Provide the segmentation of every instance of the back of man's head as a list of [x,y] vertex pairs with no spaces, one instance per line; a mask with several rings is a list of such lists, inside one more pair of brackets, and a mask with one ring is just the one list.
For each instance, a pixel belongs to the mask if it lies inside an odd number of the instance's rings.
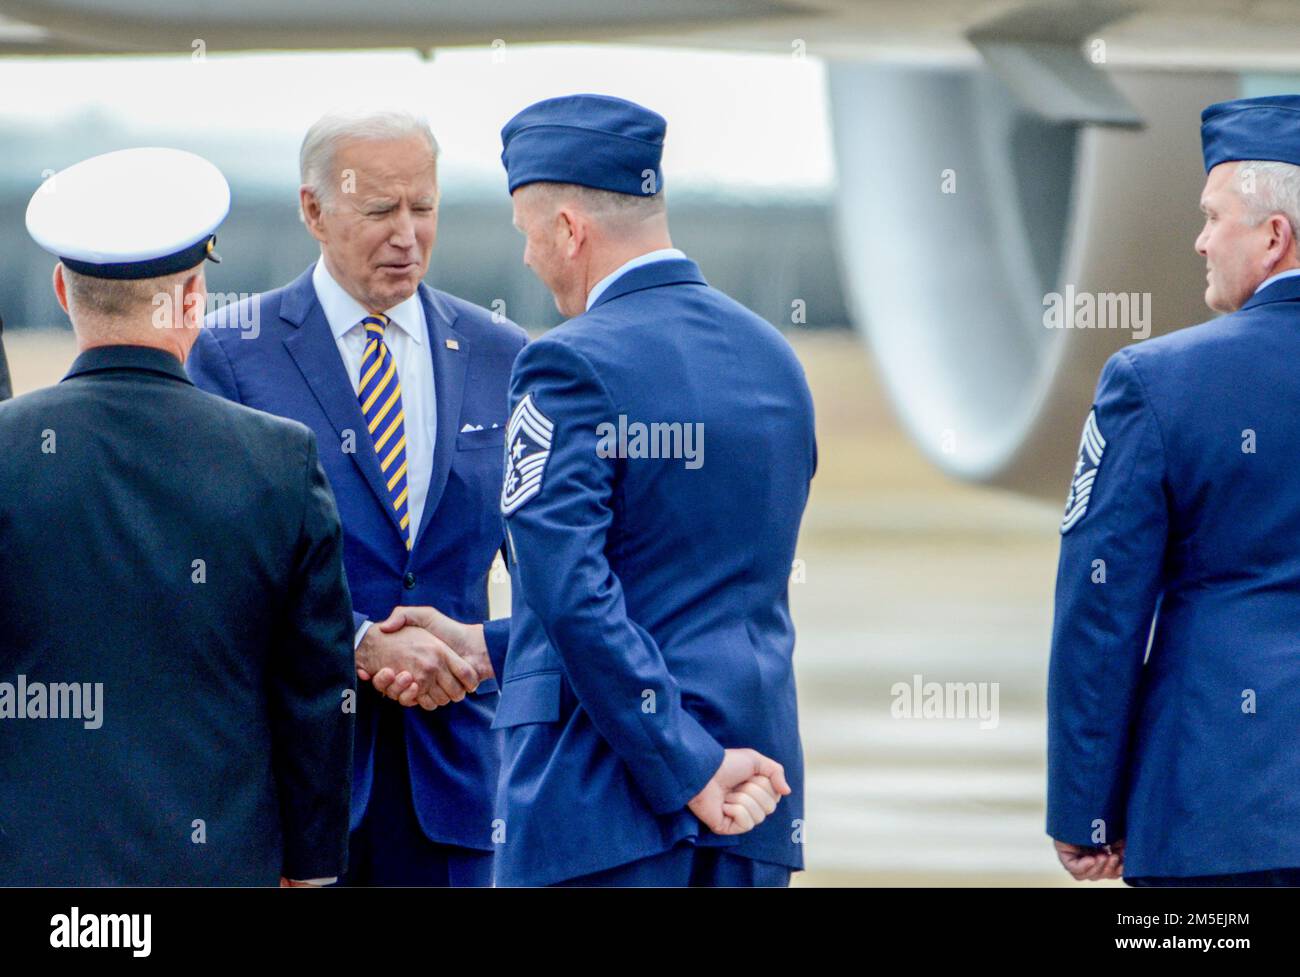
[[639,196],[565,183],[538,182],[527,185],[525,191],[532,194],[553,212],[567,206],[578,210],[601,228],[603,233],[614,238],[634,237],[649,232],[657,233],[666,227],[666,205],[663,191],[651,195]]
[[185,332],[194,330],[202,321],[205,279],[202,265],[179,272],[147,279],[108,279],[77,273],[61,263],[55,273],[62,278],[64,289],[61,299],[66,301],[66,310],[81,347],[115,344],[146,345],[167,348],[179,345],[187,352],[192,338]]

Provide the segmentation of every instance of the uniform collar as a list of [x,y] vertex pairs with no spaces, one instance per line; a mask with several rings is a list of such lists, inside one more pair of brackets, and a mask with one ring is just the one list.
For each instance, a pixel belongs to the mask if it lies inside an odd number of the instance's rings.
[[[1265,281],[1241,308],[1243,311],[1259,305],[1282,301],[1288,301],[1300,299],[1300,274],[1292,274],[1284,273]],[[1300,268],[1295,271],[1300,272]]]
[[[312,275],[312,281],[317,297],[331,330],[336,340],[352,329],[371,313],[339,284],[329,272],[323,258],[316,262]],[[384,311],[386,317],[417,343],[423,344],[424,316],[417,289],[408,299]]]
[[654,261],[630,270],[611,283],[592,304],[592,310],[631,292],[672,284],[694,284],[707,285],[697,264],[688,258]]
[[1273,275],[1267,278],[1255,289],[1255,294],[1277,281],[1289,277],[1300,276],[1300,268],[1294,268]]
[[182,364],[173,354],[155,347],[132,345],[109,345],[93,347],[82,352],[75,359],[64,380],[89,373],[108,370],[134,370],[158,373],[186,383],[191,382]]
[[665,248],[648,252],[631,259],[600,280],[588,293],[585,309],[590,310],[603,293],[614,281],[627,272],[652,262],[675,259],[686,259],[686,255],[679,248]]

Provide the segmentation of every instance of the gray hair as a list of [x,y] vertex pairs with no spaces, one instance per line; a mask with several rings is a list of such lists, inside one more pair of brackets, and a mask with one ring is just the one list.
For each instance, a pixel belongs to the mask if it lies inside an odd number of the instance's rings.
[[556,209],[567,203],[573,203],[595,220],[616,226],[642,222],[665,213],[666,208],[664,191],[660,190],[654,194],[645,196],[615,192],[580,185],[545,181],[528,184],[529,189]]
[[1286,217],[1292,230],[1293,244],[1300,240],[1300,166],[1280,161],[1241,161],[1236,173],[1238,193],[1246,207],[1245,221],[1250,226],[1257,226],[1273,214],[1280,214]]
[[350,139],[395,140],[419,136],[428,143],[433,161],[437,165],[439,145],[427,121],[423,117],[404,111],[386,110],[362,112],[332,112],[318,119],[307,131],[300,150],[300,177],[303,185],[310,187],[323,204],[333,201],[335,188],[334,157],[340,144]]
[[147,279],[109,279],[84,275],[63,265],[63,275],[68,294],[71,313],[84,318],[89,315],[98,319],[129,318],[157,305],[160,301],[170,299],[174,289],[193,275],[204,271],[201,263],[184,271]]

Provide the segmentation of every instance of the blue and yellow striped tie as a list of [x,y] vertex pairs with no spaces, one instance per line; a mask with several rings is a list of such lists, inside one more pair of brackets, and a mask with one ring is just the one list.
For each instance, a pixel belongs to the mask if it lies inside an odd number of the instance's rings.
[[412,545],[408,499],[406,440],[400,382],[393,357],[383,341],[383,333],[389,321],[384,315],[371,315],[362,320],[366,333],[366,344],[361,363],[358,396],[379,461],[389,496],[404,535],[407,549]]

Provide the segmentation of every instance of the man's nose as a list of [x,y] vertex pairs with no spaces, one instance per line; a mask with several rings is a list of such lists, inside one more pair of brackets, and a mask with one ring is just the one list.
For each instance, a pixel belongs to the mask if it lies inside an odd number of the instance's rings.
[[401,208],[395,211],[391,227],[389,241],[393,246],[405,249],[413,247],[416,242],[415,225],[409,210],[405,208]]

